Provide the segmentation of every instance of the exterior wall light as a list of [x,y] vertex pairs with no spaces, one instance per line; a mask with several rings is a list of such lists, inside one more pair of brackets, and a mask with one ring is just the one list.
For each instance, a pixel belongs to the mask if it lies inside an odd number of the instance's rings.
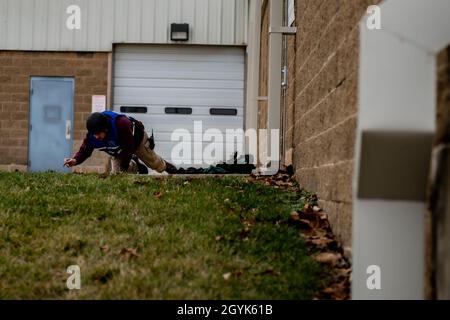
[[174,41],[188,41],[189,39],[189,24],[185,23],[181,24],[173,23],[171,25],[171,40]]

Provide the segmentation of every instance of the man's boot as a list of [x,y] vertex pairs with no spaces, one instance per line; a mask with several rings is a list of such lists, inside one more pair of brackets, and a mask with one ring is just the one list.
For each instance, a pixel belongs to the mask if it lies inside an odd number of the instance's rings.
[[133,155],[132,158],[132,160],[134,160],[137,166],[138,170],[138,174],[148,174],[148,169],[145,164],[142,163],[136,155]]
[[165,160],[166,166],[165,171],[170,174],[176,174],[178,169],[172,164],[166,161]]

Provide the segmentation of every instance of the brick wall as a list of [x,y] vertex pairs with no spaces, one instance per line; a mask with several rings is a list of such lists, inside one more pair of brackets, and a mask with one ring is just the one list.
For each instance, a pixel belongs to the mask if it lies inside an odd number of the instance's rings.
[[438,175],[433,182],[432,190],[434,191],[429,199],[429,206],[430,210],[426,216],[426,252],[427,256],[426,273],[426,297],[430,299],[450,299],[450,182],[450,153],[449,149],[450,143],[450,46],[438,53],[437,60],[437,122],[435,140],[434,164],[439,163],[438,169],[439,171]]
[[[287,105],[282,109],[284,113],[283,153],[292,148],[295,177],[303,188],[316,192],[320,199],[320,204],[329,215],[334,232],[346,246],[351,246],[352,181],[354,158],[354,150],[357,116],[357,95],[359,40],[358,24],[369,5],[381,2],[377,0],[296,0],[296,18],[297,34],[288,38],[288,49],[289,85],[287,91]],[[261,38],[265,39],[268,29],[265,23],[268,13],[264,12]],[[261,63],[267,69],[267,53],[261,52]],[[267,116],[265,108],[260,108],[260,117],[264,122]],[[260,84],[265,88],[264,73],[260,78]]]
[[[78,149],[85,134],[85,122],[91,110],[91,95],[107,95],[108,63],[108,53],[45,52],[0,51],[0,165],[17,165],[26,166],[28,159],[29,96],[30,76],[62,76],[75,78],[74,123],[74,151]],[[94,151],[93,157],[80,166],[89,171],[96,171],[101,169],[106,157]]]
[[437,57],[437,74],[438,83],[437,104],[437,128],[435,140],[435,144],[446,143],[450,143],[450,46],[440,52]]

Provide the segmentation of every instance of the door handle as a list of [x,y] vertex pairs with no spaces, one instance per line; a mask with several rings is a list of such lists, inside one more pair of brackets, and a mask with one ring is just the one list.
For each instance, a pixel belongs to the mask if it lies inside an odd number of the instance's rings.
[[66,120],[66,128],[65,132],[66,140],[70,140],[71,138],[71,122],[70,120]]

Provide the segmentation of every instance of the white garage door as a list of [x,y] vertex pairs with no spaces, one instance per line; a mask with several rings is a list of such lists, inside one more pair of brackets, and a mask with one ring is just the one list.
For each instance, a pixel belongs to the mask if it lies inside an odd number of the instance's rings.
[[[194,148],[193,142],[201,140],[201,135],[194,135],[194,120],[198,129],[201,121],[202,132],[214,128],[221,131],[224,142],[221,161],[229,160],[233,151],[242,151],[242,143],[237,139],[233,141],[228,140],[228,148],[226,144],[225,133],[227,129],[243,129],[244,101],[244,49],[232,47],[184,46],[126,45],[120,45],[115,48],[114,65],[114,111],[128,114],[142,121],[149,133],[153,130],[156,142],[156,152],[172,162],[188,156],[189,152],[184,153],[188,145],[181,152],[172,152],[173,148],[180,150],[180,140],[172,141],[172,133],[177,129],[187,129],[191,134],[191,145],[190,163],[179,165],[185,167],[203,165],[220,156],[220,151],[212,150],[220,144],[212,145],[217,137],[203,136],[210,139],[203,142],[203,146]],[[172,159],[173,154],[178,155]]]

